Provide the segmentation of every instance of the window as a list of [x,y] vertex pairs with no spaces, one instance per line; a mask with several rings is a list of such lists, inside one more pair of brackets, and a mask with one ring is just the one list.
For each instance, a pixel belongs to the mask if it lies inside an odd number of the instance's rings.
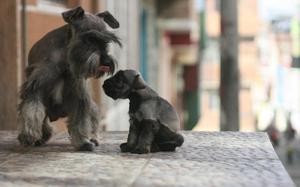
[[39,3],[43,3],[53,5],[63,5],[63,6],[67,5],[68,1],[69,0],[39,0]]

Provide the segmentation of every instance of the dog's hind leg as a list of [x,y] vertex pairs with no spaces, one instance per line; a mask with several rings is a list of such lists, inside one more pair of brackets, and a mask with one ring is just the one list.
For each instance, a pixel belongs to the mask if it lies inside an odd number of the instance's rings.
[[35,142],[35,146],[40,146],[44,144],[51,138],[53,131],[51,125],[50,127],[50,122],[48,118],[49,117],[45,117],[42,127],[42,135],[41,139],[40,139]]
[[45,107],[42,102],[38,97],[33,97],[25,99],[24,99],[19,106],[18,111],[19,109],[18,118],[20,124],[21,122],[21,130],[18,136],[18,139],[21,145],[26,146],[32,146],[37,140],[41,139],[43,133],[42,132],[42,126],[46,115],[45,112]]

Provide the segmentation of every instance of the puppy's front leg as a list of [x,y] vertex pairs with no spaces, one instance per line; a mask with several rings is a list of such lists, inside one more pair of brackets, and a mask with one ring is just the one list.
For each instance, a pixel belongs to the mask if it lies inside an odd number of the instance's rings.
[[138,139],[139,130],[138,129],[138,122],[136,120],[130,119],[130,127],[128,136],[127,141],[127,143],[123,143],[120,145],[121,151],[122,152],[129,152],[133,151],[137,143]]
[[155,136],[159,129],[159,124],[157,121],[148,119],[144,119],[141,123],[141,127],[142,129],[140,134],[138,138],[138,143],[133,153],[143,154],[144,153],[149,153],[151,149],[151,146]]

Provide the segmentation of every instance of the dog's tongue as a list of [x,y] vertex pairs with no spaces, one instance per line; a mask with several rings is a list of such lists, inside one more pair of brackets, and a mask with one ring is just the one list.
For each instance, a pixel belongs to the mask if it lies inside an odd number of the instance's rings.
[[98,69],[99,71],[104,72],[110,72],[110,67],[108,66],[100,66]]

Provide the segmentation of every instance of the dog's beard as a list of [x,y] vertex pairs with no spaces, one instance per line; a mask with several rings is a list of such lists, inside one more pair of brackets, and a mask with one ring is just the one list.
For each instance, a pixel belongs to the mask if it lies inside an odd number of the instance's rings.
[[95,77],[93,78],[98,78],[102,76],[106,73],[109,74],[113,74],[113,73],[115,69],[115,61],[108,55],[104,55],[102,56],[98,53],[93,51],[84,64],[81,69],[81,74],[85,75],[86,78]]
[[96,53],[92,53],[89,58],[88,58],[86,63],[87,67],[86,72],[88,72],[88,77],[93,77],[98,78],[102,76],[106,73],[109,74],[113,74],[115,70],[115,66],[116,62],[111,56],[107,55],[100,55]]
[[[86,71],[85,69],[87,76],[85,77],[93,77],[97,78],[101,76],[106,72],[104,71],[100,71],[99,68],[101,68],[100,61],[100,55],[96,53],[92,53],[89,57],[86,62]],[[109,72],[109,67],[108,70]]]

